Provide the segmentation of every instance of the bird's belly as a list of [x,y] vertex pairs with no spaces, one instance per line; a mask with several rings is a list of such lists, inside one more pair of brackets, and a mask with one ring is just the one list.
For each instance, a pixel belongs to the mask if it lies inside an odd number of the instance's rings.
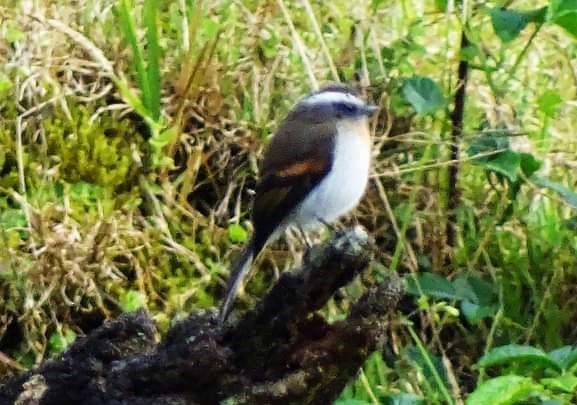
[[334,160],[331,170],[327,175],[305,199],[296,211],[294,219],[300,226],[306,228],[319,223],[318,221],[331,222],[350,211],[357,205],[364,193],[368,181],[370,161],[370,147],[369,140],[356,134],[342,133],[336,141]]

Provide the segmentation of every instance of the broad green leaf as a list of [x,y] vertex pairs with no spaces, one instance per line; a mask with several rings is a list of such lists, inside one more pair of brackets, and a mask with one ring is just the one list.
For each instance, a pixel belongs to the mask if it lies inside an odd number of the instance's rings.
[[511,41],[518,37],[522,30],[526,27],[529,22],[525,14],[514,10],[501,8],[493,8],[491,11],[491,19],[494,31],[504,43]]
[[[502,152],[508,150],[510,147],[510,143],[508,138],[502,134],[494,133],[496,134],[478,136],[473,139],[467,150],[467,154],[471,157],[498,151]],[[485,162],[495,157],[497,155],[489,155],[487,156],[481,156],[474,159],[475,162]]]
[[247,232],[241,225],[237,224],[231,224],[230,226],[229,224],[227,231],[229,240],[234,243],[240,243],[245,242],[248,238],[248,234]]
[[496,288],[494,284],[479,277],[479,276],[472,275],[462,276],[457,277],[453,282],[458,294],[468,300],[474,303],[486,305],[492,304],[497,302],[497,295]]
[[520,161],[521,163],[520,155],[516,152],[509,150],[507,150],[495,156],[491,159],[486,161],[483,165],[486,168],[501,174],[505,176],[512,182],[517,181],[518,171],[520,167]]
[[334,402],[334,405],[373,405],[373,403],[362,400],[352,399],[341,399]]
[[535,158],[532,154],[523,152],[519,153],[520,161],[520,167],[521,171],[526,178],[530,177],[541,168],[541,162]]
[[537,103],[539,110],[545,114],[548,118],[554,118],[557,114],[560,105],[563,101],[558,91],[554,89],[546,89],[542,95],[538,98]]
[[563,391],[569,393],[576,392],[577,386],[577,376],[567,373],[558,377],[552,378],[544,378],[540,380],[541,383],[548,387],[552,389]]
[[463,296],[458,295],[456,289],[450,281],[438,274],[426,272],[427,273],[419,273],[414,276],[407,277],[407,293],[418,296],[421,296],[420,290],[425,295],[434,298],[456,300],[464,298]]
[[544,352],[540,349],[530,346],[512,344],[495,348],[481,358],[477,364],[480,367],[484,368],[516,362],[523,361],[530,362],[533,366],[538,364],[545,368],[551,368],[557,371],[561,371],[561,366]]
[[535,390],[539,390],[541,387],[529,378],[515,375],[504,375],[488,380],[479,385],[471,395],[466,400],[466,405],[512,405],[523,399]]
[[459,276],[453,282],[459,296],[467,297],[460,303],[460,310],[470,323],[474,324],[485,318],[494,316],[498,308],[498,296],[494,285],[490,282],[486,281],[475,275]]
[[146,296],[139,291],[135,290],[129,290],[120,298],[120,306],[124,312],[132,312],[138,310],[146,305]]
[[577,347],[573,346],[563,346],[548,353],[549,357],[555,361],[560,365],[562,369],[566,370],[574,366],[577,362]]
[[542,7],[537,9],[524,12],[524,14],[529,22],[537,24],[542,24],[546,22],[548,10],[548,6],[544,6]]
[[433,80],[427,77],[421,77],[417,76],[406,80],[405,81],[402,90],[405,99],[411,104],[418,114],[424,115],[433,114],[444,106],[445,101],[440,88]]
[[549,7],[548,20],[553,23],[561,27],[575,37],[577,37],[577,0],[552,0]]
[[571,190],[563,185],[560,184],[543,177],[534,176],[530,179],[534,182],[534,184],[542,188],[547,188],[557,193],[570,205],[577,208],[577,192]]
[[495,304],[489,305],[481,305],[464,299],[461,303],[460,309],[462,313],[470,324],[475,324],[483,319],[493,317],[496,313],[499,306]]

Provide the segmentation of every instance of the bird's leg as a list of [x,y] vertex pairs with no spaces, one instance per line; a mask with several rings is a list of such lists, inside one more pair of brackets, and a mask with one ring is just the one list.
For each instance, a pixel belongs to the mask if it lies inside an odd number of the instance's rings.
[[297,225],[296,227],[301,235],[302,238],[307,248],[307,250],[311,249],[312,245],[312,243],[304,230],[301,225]]
[[323,218],[319,216],[316,216],[316,220],[322,224],[332,232],[334,233],[335,232],[338,230],[337,227],[332,224],[331,224],[328,222]]

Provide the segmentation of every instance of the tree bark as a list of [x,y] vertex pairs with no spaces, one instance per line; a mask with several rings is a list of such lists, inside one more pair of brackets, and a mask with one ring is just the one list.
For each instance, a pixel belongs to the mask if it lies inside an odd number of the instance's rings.
[[0,404],[143,404],[217,404],[228,399],[237,404],[329,404],[334,400],[385,336],[387,315],[394,310],[403,293],[400,280],[393,275],[381,284],[369,286],[363,296],[351,305],[347,319],[329,324],[317,313],[338,289],[352,281],[370,262],[372,245],[366,233],[360,228],[337,233],[329,242],[307,251],[302,268],[284,274],[257,307],[225,326],[219,327],[215,311],[196,312],[170,330],[160,345],[155,342],[156,331],[152,320],[144,310],[123,315],[105,324],[77,342],[58,359],[48,361],[38,368],[12,379],[0,388]]

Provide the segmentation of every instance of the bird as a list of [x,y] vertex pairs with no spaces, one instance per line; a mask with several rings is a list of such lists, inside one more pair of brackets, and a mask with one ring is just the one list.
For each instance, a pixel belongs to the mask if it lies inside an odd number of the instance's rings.
[[252,263],[266,245],[280,237],[288,226],[296,226],[301,232],[332,223],[358,205],[368,184],[371,156],[371,142],[369,119],[379,108],[364,102],[357,92],[347,85],[333,83],[325,86],[301,99],[283,119],[265,149],[260,168],[260,177],[257,182],[252,210],[253,233],[232,269],[227,285],[225,297],[219,311],[219,324],[225,324],[240,287],[250,271]]

